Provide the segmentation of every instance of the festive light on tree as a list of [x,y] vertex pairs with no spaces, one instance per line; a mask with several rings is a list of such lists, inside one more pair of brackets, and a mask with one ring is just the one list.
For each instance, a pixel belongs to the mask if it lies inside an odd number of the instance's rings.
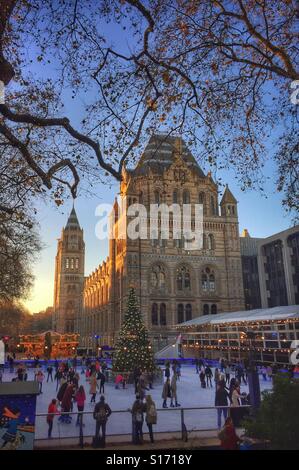
[[135,291],[134,288],[130,288],[126,314],[116,343],[113,364],[113,371],[128,372],[132,371],[137,367],[145,371],[153,371],[155,367],[153,349],[148,337],[148,332],[142,320]]

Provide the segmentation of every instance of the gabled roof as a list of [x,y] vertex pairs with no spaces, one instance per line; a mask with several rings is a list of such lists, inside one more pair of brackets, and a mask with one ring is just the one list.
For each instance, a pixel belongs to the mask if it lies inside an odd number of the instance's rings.
[[150,168],[155,173],[161,174],[164,170],[168,169],[175,160],[177,153],[181,154],[182,159],[190,169],[196,172],[201,178],[205,177],[204,173],[187,147],[184,141],[179,137],[170,136],[166,134],[156,134],[151,137],[135,169],[130,171],[131,174],[135,176],[147,174]]
[[68,219],[65,229],[72,228],[76,228],[74,227],[80,228],[80,227],[76,212],[74,208],[75,207],[73,207]]
[[220,204],[221,205],[225,203],[232,203],[237,204],[237,201],[231,192],[227,184],[221,201]]

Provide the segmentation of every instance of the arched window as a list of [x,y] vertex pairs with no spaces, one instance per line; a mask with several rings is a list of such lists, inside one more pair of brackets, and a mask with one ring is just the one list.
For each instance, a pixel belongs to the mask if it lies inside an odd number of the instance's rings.
[[164,326],[165,325],[167,324],[166,319],[166,307],[165,303],[162,303],[160,306],[160,325]]
[[214,303],[211,307],[211,314],[217,314],[217,305],[215,304]]
[[158,325],[158,307],[157,303],[153,303],[152,306],[152,325]]
[[65,268],[68,269],[69,269],[69,258],[66,258],[65,263]]
[[182,290],[183,288],[183,277],[181,271],[179,271],[177,275],[177,290]]
[[215,248],[215,243],[213,234],[209,234],[208,237],[208,249],[210,250],[214,250]]
[[190,273],[188,272],[186,272],[185,275],[184,285],[185,289],[189,289],[191,288]]
[[160,204],[160,195],[159,191],[155,191],[154,194],[155,203],[158,204]]
[[151,286],[155,288],[156,287],[158,286],[158,276],[156,271],[152,270],[151,275]]
[[189,191],[185,190],[183,193],[183,204],[190,204],[190,195]]
[[179,200],[178,196],[178,192],[176,189],[173,193],[173,203],[177,204],[178,202],[178,198]]
[[209,306],[208,304],[204,304],[203,307],[203,315],[209,315]]
[[177,311],[177,315],[178,323],[183,323],[184,321],[184,308],[183,304],[178,304]]
[[191,280],[189,270],[185,267],[183,266],[177,270],[177,288],[178,290],[189,289],[187,290],[191,289]]
[[203,192],[199,193],[199,195],[198,200],[199,204],[204,204],[205,196]]
[[232,206],[232,214],[235,215],[235,206]]
[[157,265],[152,268],[151,277],[151,284],[153,288],[165,289],[166,279],[165,271],[163,267],[164,266],[159,265]]
[[191,304],[187,304],[186,307],[186,321],[192,320],[192,306]]
[[206,250],[207,248],[207,237],[205,233],[203,233],[203,249]]
[[202,288],[203,290],[207,290],[208,288],[208,281],[207,274],[203,273],[202,276]]
[[202,290],[207,291],[215,291],[216,287],[216,284],[214,271],[207,267],[202,271],[201,282],[201,286]]
[[215,200],[214,196],[211,196],[210,198],[211,210],[211,214],[213,215],[217,215],[216,204],[215,205]]
[[209,289],[211,290],[215,290],[215,278],[214,274],[210,274],[209,279]]

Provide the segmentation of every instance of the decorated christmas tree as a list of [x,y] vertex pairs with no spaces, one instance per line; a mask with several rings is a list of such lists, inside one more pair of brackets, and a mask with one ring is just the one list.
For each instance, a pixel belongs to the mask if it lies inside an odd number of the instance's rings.
[[142,320],[135,291],[134,288],[130,288],[126,314],[116,343],[113,361],[113,370],[116,372],[131,372],[137,367],[144,371],[152,371],[155,369],[154,356],[152,347],[148,337],[148,332]]

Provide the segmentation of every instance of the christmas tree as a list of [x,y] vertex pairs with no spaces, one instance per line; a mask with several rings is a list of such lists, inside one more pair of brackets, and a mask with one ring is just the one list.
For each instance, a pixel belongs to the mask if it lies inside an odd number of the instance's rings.
[[144,371],[153,371],[155,367],[153,351],[151,344],[148,337],[148,332],[142,320],[135,291],[134,288],[130,288],[126,314],[116,343],[113,361],[113,370],[121,372],[131,372],[137,367]]

